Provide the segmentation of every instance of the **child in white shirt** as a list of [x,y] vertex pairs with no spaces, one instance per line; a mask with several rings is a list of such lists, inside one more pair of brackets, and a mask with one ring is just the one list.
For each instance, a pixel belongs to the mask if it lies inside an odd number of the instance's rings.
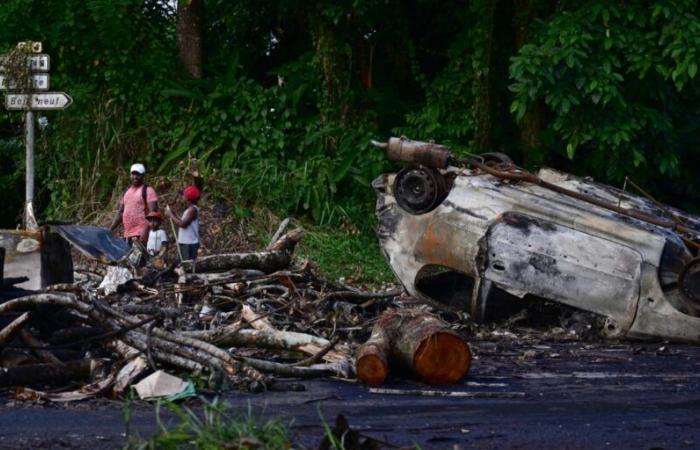
[[150,229],[148,237],[146,249],[148,254],[151,256],[161,257],[166,253],[168,241],[165,231],[160,229],[162,218],[161,212],[154,211],[148,213],[147,217]]

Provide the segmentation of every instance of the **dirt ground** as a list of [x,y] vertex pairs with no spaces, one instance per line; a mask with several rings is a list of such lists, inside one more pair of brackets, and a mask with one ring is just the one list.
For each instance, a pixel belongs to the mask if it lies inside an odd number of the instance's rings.
[[[302,448],[316,448],[323,436],[322,419],[332,424],[340,412],[347,417],[353,429],[380,442],[383,448],[415,446],[426,449],[487,448],[622,448],[669,449],[698,448],[700,444],[700,347],[663,343],[582,342],[563,333],[542,333],[516,329],[514,334],[507,332],[485,333],[471,343],[475,356],[471,372],[460,385],[431,387],[407,380],[394,380],[380,387],[390,393],[380,394],[363,385],[332,380],[280,380],[272,391],[260,394],[229,393],[224,396],[234,410],[243,413],[250,407],[256,417],[275,417],[290,425],[296,445]],[[35,405],[6,400],[0,408],[0,448],[118,448],[125,442],[122,402],[99,399],[67,405]],[[156,430],[154,407],[144,401],[132,405],[132,430],[147,437]],[[192,400],[185,404],[196,409],[201,406],[201,400]],[[304,391],[289,390],[293,386],[303,385]],[[173,419],[172,414],[164,413],[165,423]]]

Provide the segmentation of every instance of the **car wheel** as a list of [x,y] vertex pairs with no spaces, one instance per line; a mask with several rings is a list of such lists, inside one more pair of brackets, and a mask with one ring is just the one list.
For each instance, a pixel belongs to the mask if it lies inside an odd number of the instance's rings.
[[431,168],[421,166],[406,168],[398,172],[395,179],[393,189],[394,195],[400,207],[410,213],[418,215],[431,211],[439,205],[446,196],[446,183],[443,175],[436,170]]

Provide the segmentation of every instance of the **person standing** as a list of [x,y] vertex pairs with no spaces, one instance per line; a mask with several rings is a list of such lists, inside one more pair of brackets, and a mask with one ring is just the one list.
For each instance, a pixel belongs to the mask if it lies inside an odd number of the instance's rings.
[[162,218],[161,212],[153,211],[148,213],[147,218],[149,222],[149,233],[146,248],[148,255],[154,257],[163,257],[167,249],[168,243],[168,239],[164,230],[160,229]]
[[183,260],[195,260],[197,255],[200,242],[199,237],[200,224],[199,217],[199,210],[197,203],[201,195],[200,189],[192,185],[185,188],[183,192],[183,196],[189,205],[180,218],[175,215],[168,205],[166,209],[167,214],[171,217],[173,223],[179,227],[177,240],[180,250],[180,254]]
[[131,184],[120,200],[119,209],[112,222],[110,229],[113,233],[121,223],[123,224],[124,232],[123,236],[127,241],[132,242],[138,239],[142,244],[146,244],[149,231],[149,224],[146,216],[149,212],[158,210],[158,198],[155,190],[151,187],[146,185],[145,180],[146,170],[144,164],[136,163],[131,166],[130,175]]

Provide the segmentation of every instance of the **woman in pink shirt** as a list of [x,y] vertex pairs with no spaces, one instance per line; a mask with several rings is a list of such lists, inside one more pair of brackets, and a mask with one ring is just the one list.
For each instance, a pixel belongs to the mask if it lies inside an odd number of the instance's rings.
[[131,184],[120,201],[120,208],[110,227],[110,231],[115,231],[121,223],[124,227],[124,238],[131,242],[135,239],[139,239],[142,243],[146,243],[149,230],[148,222],[146,217],[149,211],[158,211],[157,201],[158,199],[154,189],[144,184],[145,170],[144,164],[138,164],[131,165]]

